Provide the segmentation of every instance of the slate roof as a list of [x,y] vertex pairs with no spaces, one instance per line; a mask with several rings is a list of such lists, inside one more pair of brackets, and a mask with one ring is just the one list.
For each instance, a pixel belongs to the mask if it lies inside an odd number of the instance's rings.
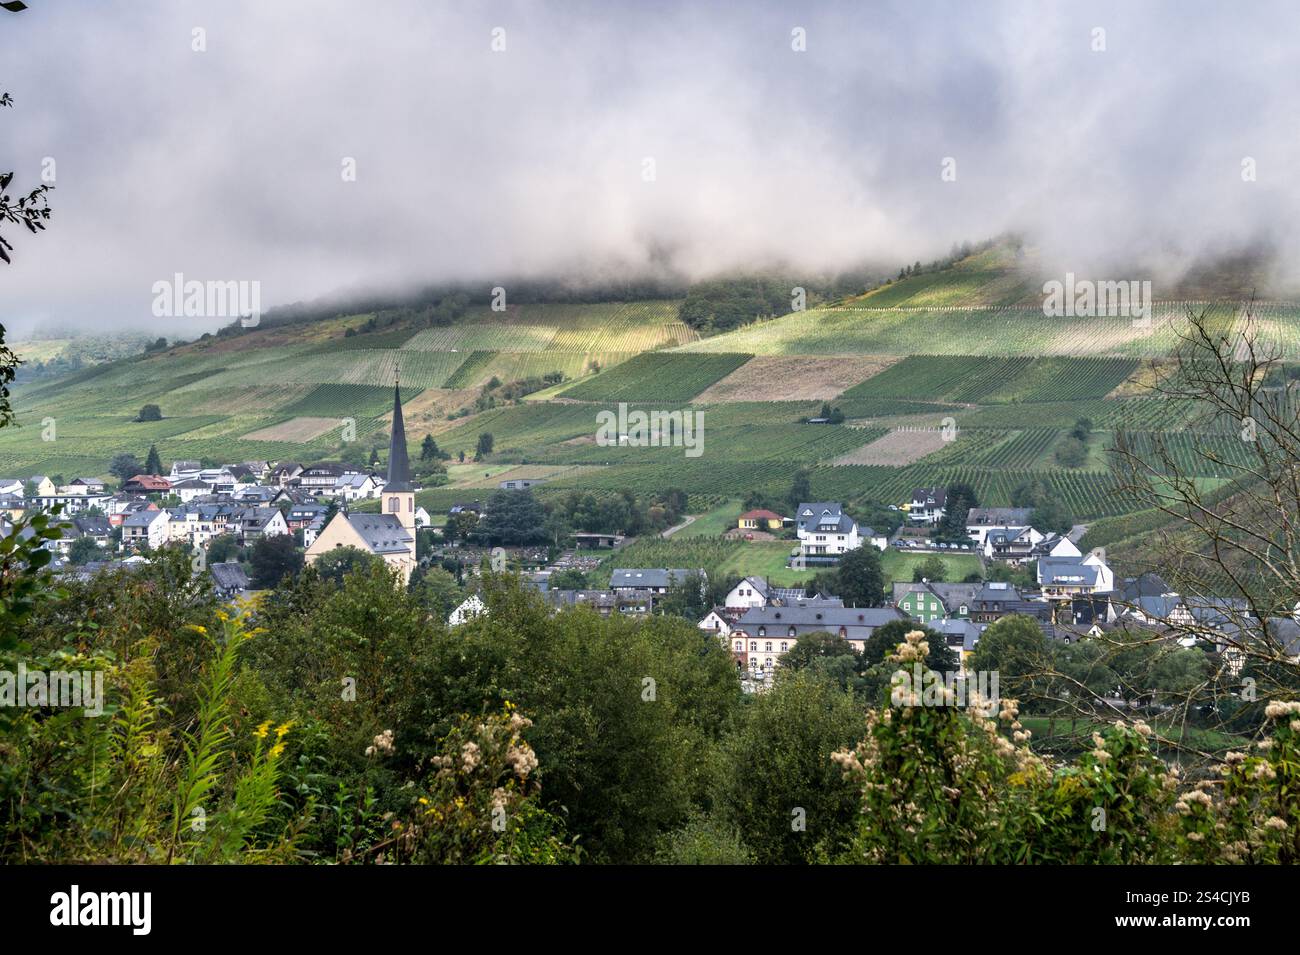
[[130,514],[123,520],[123,527],[147,527],[160,517],[168,518],[168,512],[161,510],[141,510]]
[[788,636],[789,627],[794,627],[796,637],[815,632],[837,633],[843,626],[847,638],[853,640],[865,640],[879,627],[894,621],[910,619],[896,608],[854,608],[809,606],[805,607],[762,607],[749,609],[740,617],[735,626],[754,638],[760,626],[768,628],[770,637]]
[[399,519],[393,514],[353,513],[345,516],[349,523],[363,540],[371,551],[377,554],[409,553],[414,539],[401,524]]
[[388,469],[385,490],[389,492],[411,492],[409,461],[399,389],[395,382],[394,391],[394,405],[388,463]]
[[682,585],[693,574],[704,576],[703,570],[691,570],[676,568],[615,568],[611,575],[611,587],[618,589],[667,588],[675,584]]
[[1017,527],[1027,525],[1031,508],[1000,507],[970,508],[966,522],[968,526],[1000,526]]
[[924,507],[929,505],[941,508],[945,506],[946,500],[946,488],[940,487],[923,487],[913,489],[911,503],[913,507]]
[[1098,567],[1084,563],[1082,558],[1046,558],[1038,562],[1037,570],[1039,583],[1045,585],[1097,585],[1100,571]]
[[809,502],[800,503],[796,511],[796,523],[798,528],[805,531],[814,526],[818,526],[823,520],[836,525],[842,514],[842,504],[838,502]]
[[214,581],[219,588],[226,591],[241,590],[248,590],[250,582],[241,564],[235,561],[213,563],[209,565],[209,571]]

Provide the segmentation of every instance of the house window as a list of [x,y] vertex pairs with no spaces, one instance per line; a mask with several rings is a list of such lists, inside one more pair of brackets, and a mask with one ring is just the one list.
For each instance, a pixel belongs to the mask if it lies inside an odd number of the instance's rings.
[[780,649],[783,653],[788,651],[788,642],[781,642]]
[[739,641],[735,641],[735,649],[738,653],[743,651],[743,641]]
[[794,638],[796,635],[796,629],[793,625],[789,628],[788,635],[789,637]]
[[764,637],[766,633],[766,629],[765,626],[759,626],[757,634],[760,637]]
[[390,497],[388,509],[390,513],[397,513],[400,509],[400,502],[398,497]]
[[757,641],[751,641],[750,646],[750,652],[757,652]]
[[772,642],[768,640],[765,644],[765,652],[772,652]]

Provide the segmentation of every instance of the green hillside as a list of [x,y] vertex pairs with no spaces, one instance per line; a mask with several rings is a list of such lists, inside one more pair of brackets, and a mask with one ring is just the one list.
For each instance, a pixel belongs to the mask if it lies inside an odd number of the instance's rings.
[[[1013,252],[995,246],[951,265],[911,275],[830,306],[762,321],[703,339],[680,320],[676,301],[469,307],[450,322],[381,311],[271,327],[200,342],[15,388],[19,427],[0,432],[0,474],[105,475],[113,454],[158,448],[163,460],[318,459],[384,453],[392,383],[399,374],[412,456],[426,433],[455,458],[473,458],[481,433],[493,434],[493,453],[478,467],[452,468],[447,486],[426,489],[421,501],[435,510],[493,486],[498,472],[547,477],[539,494],[686,491],[697,514],[756,493],[781,502],[798,472],[808,471],[812,496],[867,507],[902,503],[916,486],[967,482],[986,505],[1009,505],[1031,487],[1046,491],[1079,522],[1123,515],[1132,509],[1108,473],[1107,452],[1118,428],[1133,430],[1137,444],[1168,434],[1191,462],[1191,447],[1211,443],[1225,463],[1196,473],[1208,489],[1223,483],[1243,450],[1225,437],[1203,432],[1195,406],[1148,397],[1149,363],[1173,353],[1184,308],[1179,302],[1158,303],[1149,328],[1123,318],[1049,319],[1034,300],[1041,288]],[[597,442],[598,414],[623,402],[635,409],[699,412],[704,445],[696,457],[677,447],[607,446]],[[1254,329],[1289,358],[1300,360],[1300,306],[1265,302],[1255,309]],[[1223,302],[1210,313],[1226,330],[1243,321],[1236,303]],[[145,424],[131,420],[145,402],[159,404],[165,419]],[[830,404],[840,424],[812,424]]]

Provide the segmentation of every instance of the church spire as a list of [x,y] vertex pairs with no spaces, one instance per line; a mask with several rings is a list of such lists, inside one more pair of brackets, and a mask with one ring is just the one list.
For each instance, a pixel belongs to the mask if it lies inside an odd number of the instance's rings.
[[395,376],[394,397],[394,404],[388,464],[387,482],[384,491],[411,492],[409,463],[403,416],[401,406],[399,381]]

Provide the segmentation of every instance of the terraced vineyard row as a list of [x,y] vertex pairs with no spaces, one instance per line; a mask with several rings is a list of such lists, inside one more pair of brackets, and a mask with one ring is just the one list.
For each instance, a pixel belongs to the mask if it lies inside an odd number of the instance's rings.
[[[809,465],[834,458],[884,434],[884,429],[862,430],[812,425],[757,425],[727,428],[713,427],[706,411],[701,420],[703,430],[699,435],[691,434],[702,452],[699,459],[715,461],[725,457],[733,461],[759,461],[778,460]],[[681,446],[652,447],[608,446],[585,443],[547,447],[529,455],[530,461],[581,464],[611,464],[671,463],[685,459],[685,448]]]
[[1121,400],[1094,400],[1063,402],[1039,402],[1027,404],[983,407],[960,416],[958,420],[962,427],[982,427],[1008,429],[1048,427],[1069,428],[1080,418],[1088,418],[1096,429],[1171,430],[1186,427],[1188,421],[1201,412],[1193,403],[1182,403],[1160,398],[1134,398]]
[[966,466],[934,466],[922,462],[903,468],[848,466],[817,468],[812,475],[813,494],[820,500],[846,500],[900,503],[908,499],[915,487],[966,483],[974,488],[984,506],[1010,506],[1014,489],[1033,481],[1039,481],[1047,485],[1070,513],[1081,519],[1119,514],[1133,506],[1118,493],[1114,478],[1102,472],[1083,472],[995,469]]
[[911,356],[844,392],[844,399],[881,397],[941,400],[966,403],[995,403],[1101,399],[1131,375],[1139,363],[1135,359],[1113,358],[1053,358],[953,356]]
[[1006,431],[994,429],[958,429],[953,438],[940,450],[926,457],[923,462],[928,466],[956,465],[961,464],[984,467],[1003,467],[1015,469],[1034,468],[1062,433],[1055,429],[1032,429],[1021,431]]
[[1239,434],[1203,434],[1132,432],[1125,436],[1133,453],[1151,466],[1164,469],[1164,458],[1171,459],[1179,474],[1232,479],[1244,476],[1241,468],[1258,467],[1259,463],[1254,447],[1250,442],[1242,440]]
[[639,355],[614,369],[588,379],[561,393],[561,397],[587,401],[687,401],[747,361],[751,356],[744,354],[691,355],[661,352],[652,352]]

